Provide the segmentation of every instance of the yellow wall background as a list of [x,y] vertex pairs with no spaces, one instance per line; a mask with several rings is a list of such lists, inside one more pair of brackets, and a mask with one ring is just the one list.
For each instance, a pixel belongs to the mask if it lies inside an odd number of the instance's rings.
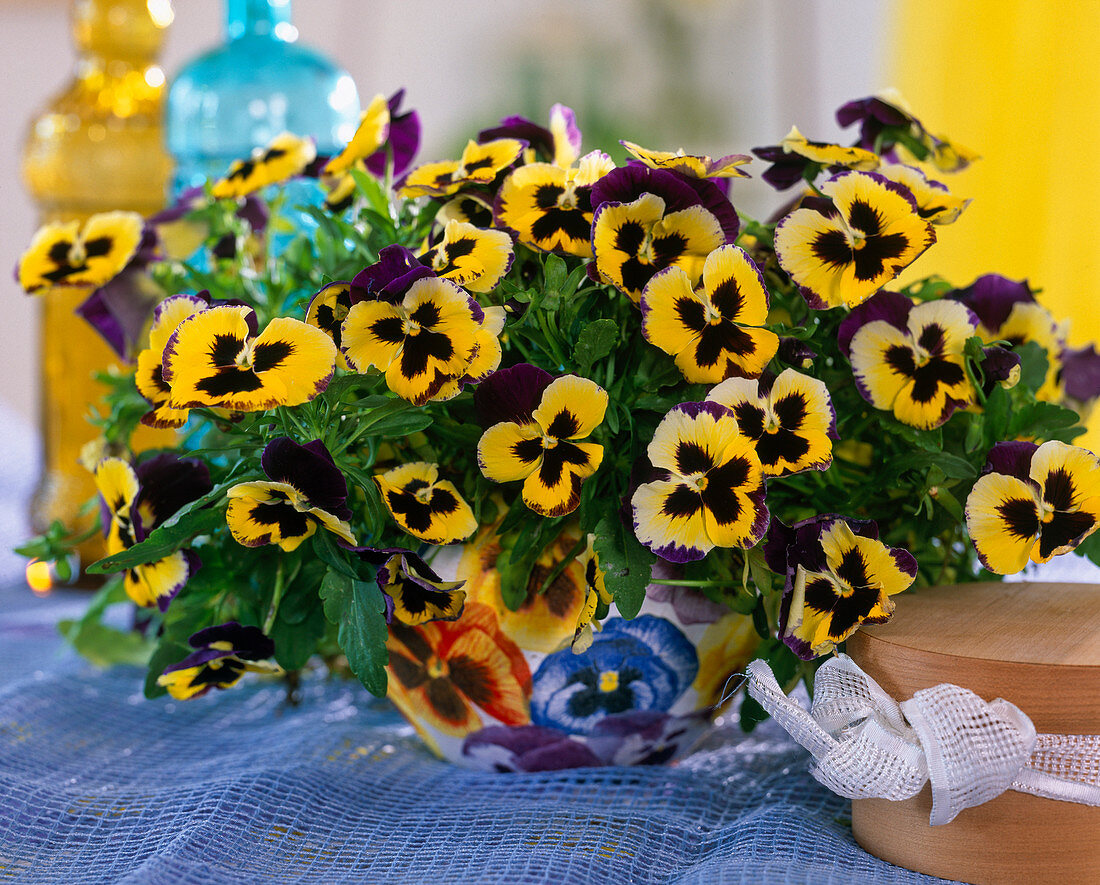
[[[977,151],[983,159],[947,181],[953,192],[975,200],[955,225],[938,230],[939,241],[916,266],[918,272],[938,271],[956,285],[965,285],[984,272],[997,272],[1043,290],[1038,298],[1059,319],[1070,318],[1070,343],[1075,346],[1100,338],[1100,59],[1100,1],[1068,0],[1056,4],[1034,0],[899,0],[891,43],[898,51],[887,63],[889,77],[927,128]],[[1093,416],[1088,436],[1078,440],[1096,450],[1100,437],[1100,416]]]

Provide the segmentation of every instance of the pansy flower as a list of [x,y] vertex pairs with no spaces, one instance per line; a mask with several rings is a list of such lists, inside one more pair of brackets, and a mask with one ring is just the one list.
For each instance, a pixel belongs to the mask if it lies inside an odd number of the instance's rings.
[[153,322],[149,332],[149,345],[138,354],[135,376],[135,383],[139,392],[154,408],[142,418],[142,423],[156,428],[173,429],[181,427],[188,421],[189,409],[173,409],[168,404],[171,394],[171,388],[164,380],[162,370],[164,349],[178,326],[186,319],[210,307],[209,301],[201,295],[180,294],[165,299],[158,304],[154,311]]
[[337,154],[329,159],[323,167],[322,174],[326,176],[340,176],[346,174],[356,163],[364,160],[380,148],[385,142],[389,134],[390,118],[389,106],[385,96],[378,94],[373,97],[366,109],[361,112],[359,124],[348,144]]
[[453,220],[446,223],[441,239],[418,257],[421,263],[431,268],[438,277],[448,279],[470,291],[484,293],[493,290],[512,264],[514,257],[512,238],[503,231],[481,229],[471,224]]
[[400,192],[402,196],[409,198],[424,196],[442,197],[452,195],[468,185],[491,185],[499,174],[517,161],[526,146],[526,142],[513,138],[501,138],[480,144],[472,140],[468,142],[459,160],[431,162],[413,169],[406,177]]
[[247,671],[276,675],[282,672],[277,665],[266,660],[274,654],[274,643],[257,627],[245,626],[232,621],[198,631],[189,638],[189,644],[197,650],[178,663],[166,668],[157,680],[157,684],[166,688],[170,696],[178,700],[189,700],[206,694],[211,688],[224,689],[234,686]]
[[585,597],[583,607],[579,615],[571,644],[572,651],[579,654],[585,651],[591,646],[594,634],[593,626],[599,627],[597,616],[601,610],[606,613],[613,599],[605,584],[604,573],[599,564],[599,557],[594,548],[595,535],[588,534],[586,548],[577,559],[583,571],[585,583]]
[[777,521],[773,525],[764,549],[767,564],[771,570],[787,578],[781,605],[779,632],[781,640],[804,660],[826,653],[845,640],[863,623],[885,623],[895,609],[892,596],[908,588],[916,576],[917,562],[907,550],[888,547],[879,541],[877,525],[873,521],[853,520],[834,515],[822,515],[788,527]]
[[985,567],[996,574],[1013,574],[1022,570],[1029,560],[1038,563],[1048,562],[1053,556],[1072,551],[1095,530],[1100,522],[1100,462],[1090,450],[1056,441],[1049,441],[1038,446],[1029,442],[998,443],[990,452],[984,474],[976,481],[966,503],[966,525],[978,555]]
[[731,410],[741,433],[753,441],[766,476],[782,476],[810,469],[826,470],[832,462],[832,441],[837,438],[835,413],[828,390],[823,382],[792,369],[786,369],[777,376],[766,374],[758,380],[731,378],[714,387],[707,396],[707,400],[717,402]]
[[777,190],[784,190],[807,177],[813,178],[823,168],[837,169],[842,168],[863,171],[872,171],[879,165],[880,159],[874,152],[857,147],[848,147],[805,139],[797,127],[793,127],[778,145],[754,148],[753,152],[758,158],[773,164],[762,173],[762,178]]
[[461,737],[482,727],[481,711],[504,725],[518,726],[530,723],[528,700],[531,690],[531,675],[522,650],[502,632],[490,607],[479,603],[468,603],[459,621],[435,621],[412,628],[398,622],[391,625],[387,645],[389,656],[389,698],[416,726],[420,721],[444,734]]
[[799,208],[778,222],[775,234],[775,252],[781,267],[790,275],[811,308],[825,309],[844,305],[850,307],[860,304],[895,277],[925,251],[936,239],[932,225],[920,217],[913,197],[906,188],[877,174],[861,172],[844,172],[825,182],[820,189],[833,200],[831,208]]
[[94,289],[104,285],[121,272],[134,256],[142,242],[144,221],[138,213],[116,211],[92,215],[82,225],[79,221],[49,223],[38,229],[19,261],[17,272],[19,283],[26,292],[34,294],[54,286],[80,286]]
[[478,335],[484,315],[479,305],[462,289],[451,281],[430,276],[414,281],[399,303],[380,300],[366,300],[353,304],[343,324],[342,347],[349,364],[360,373],[372,366],[384,372],[389,389],[406,400],[420,405],[434,398],[448,381],[464,376],[478,349]]
[[522,495],[525,505],[543,516],[559,516],[572,512],[579,505],[581,481],[597,471],[603,457],[603,446],[583,441],[603,420],[608,401],[607,392],[591,380],[572,375],[552,379],[549,374],[529,366],[494,373],[478,390],[479,399],[496,398],[508,402],[523,402],[534,407],[515,411],[510,419],[493,424],[481,437],[477,450],[479,466],[486,477],[496,482],[524,481]]
[[549,118],[549,128],[545,128],[519,115],[507,117],[501,120],[500,125],[478,132],[478,142],[484,142],[504,138],[518,139],[527,143],[524,163],[543,161],[565,168],[571,166],[580,154],[582,135],[577,125],[575,113],[571,108],[561,104],[554,104],[551,108]]
[[1006,341],[1011,348],[1031,341],[1039,344],[1046,352],[1048,367],[1044,382],[1036,393],[1037,398],[1057,403],[1061,398],[1061,382],[1064,377],[1061,367],[1061,356],[1065,348],[1064,333],[1048,310],[1038,303],[1027,281],[1015,281],[997,274],[987,274],[978,278],[969,286],[950,293],[948,297],[965,304],[977,317],[980,323],[977,332],[985,342]]
[[212,407],[246,412],[269,409],[280,405],[291,406],[310,401],[325,390],[334,372],[336,352],[333,342],[326,333],[301,321],[285,317],[276,318],[257,336],[256,314],[246,306],[216,306],[183,320],[172,334],[164,349],[162,377],[172,390],[167,405],[173,409]]
[[470,507],[450,481],[440,480],[438,466],[427,462],[411,462],[374,476],[384,502],[392,517],[404,531],[430,544],[443,545],[454,543],[470,536],[478,527]]
[[305,322],[321,330],[332,339],[337,350],[336,361],[341,368],[349,368],[346,358],[341,350],[342,338],[342,325],[352,305],[352,284],[346,281],[334,281],[321,288],[310,301],[307,307]]
[[464,580],[444,581],[420,556],[405,548],[360,548],[359,556],[377,566],[376,581],[379,588],[390,601],[388,621],[414,626],[437,620],[455,620],[462,612],[467,593],[461,589],[465,584]]
[[462,756],[475,768],[496,772],[536,772],[600,766],[604,764],[582,740],[567,734],[559,729],[533,725],[516,726],[489,726],[466,736],[462,746]]
[[[95,470],[95,482],[102,501],[102,519],[107,537],[107,553],[111,555],[121,552],[146,539],[149,533],[177,512],[180,508],[210,491],[212,486],[207,467],[200,461],[163,454],[142,463],[136,470],[121,458],[109,457],[99,462]],[[157,606],[162,612],[201,564],[196,554],[189,550],[178,550],[155,562],[138,565],[125,570],[123,578],[125,592],[136,604],[146,607]]]
[[514,170],[503,183],[497,195],[494,211],[497,224],[515,232],[520,242],[535,249],[575,255],[586,259],[592,255],[591,233],[593,216],[591,193],[593,185],[615,167],[610,156],[595,150],[581,159],[577,167],[564,167],[547,163],[531,163]]
[[749,174],[738,167],[752,162],[752,157],[744,154],[734,154],[715,159],[708,156],[687,154],[681,149],[674,152],[649,150],[629,141],[620,140],[620,144],[634,157],[650,168],[670,170],[686,176],[702,179],[739,177],[748,178]]
[[451,220],[470,224],[483,229],[493,227],[494,219],[492,201],[473,193],[463,193],[447,200],[441,204],[433,221],[432,235],[436,238]]
[[1057,383],[1063,385],[1066,398],[1071,407],[1077,411],[1083,422],[1088,420],[1095,402],[1100,395],[1100,356],[1094,344],[1077,348],[1068,348],[1060,355],[1061,371]]
[[914,197],[920,216],[934,224],[940,225],[954,223],[972,200],[953,196],[946,185],[939,181],[929,178],[918,168],[909,165],[892,163],[879,166],[877,173],[906,187]]
[[716,402],[682,403],[669,412],[657,427],[648,448],[649,460],[663,478],[640,485],[632,496],[633,524],[639,541],[661,557],[677,563],[702,559],[713,547],[753,547],[765,533],[770,515],[764,503],[765,492],[764,473],[752,440],[740,433],[734,414]]
[[598,722],[608,715],[647,711],[661,713],[667,712],[693,682],[698,670],[696,650],[679,628],[666,619],[646,614],[630,620],[619,618],[610,619],[585,653],[575,655],[569,647],[547,656],[534,673],[531,702],[531,721],[537,725],[559,728],[571,734],[591,734]]
[[931,429],[944,423],[957,408],[965,407],[974,401],[975,394],[965,368],[965,343],[975,332],[978,320],[963,304],[945,299],[917,304],[897,293],[880,292],[851,314],[840,327],[840,346],[850,359],[858,390],[875,408],[892,411],[898,420],[913,427]]
[[445,401],[458,395],[466,385],[478,383],[491,375],[499,366],[502,356],[502,348],[500,339],[507,317],[506,309],[500,305],[482,308],[482,315],[475,334],[475,354],[466,367],[462,376],[451,379],[444,383],[435,396],[435,401]]
[[216,199],[244,197],[267,186],[301,175],[316,157],[316,146],[311,138],[301,138],[286,131],[277,136],[265,147],[255,149],[249,158],[233,161],[224,177],[213,183],[211,193]]
[[241,482],[228,490],[229,505],[226,514],[226,521],[235,540],[248,548],[275,544],[288,553],[294,550],[320,527],[334,534],[349,546],[356,543],[348,522],[352,512],[346,507],[347,490],[346,481],[321,440],[315,440],[303,446],[286,437],[278,437],[267,444],[261,457],[261,466],[269,481]]
[[702,288],[695,289],[689,276],[679,267],[673,266],[655,274],[644,288],[641,301],[643,335],[652,344],[675,357],[676,364],[688,382],[695,383],[716,383],[733,376],[758,377],[778,350],[779,338],[773,332],[759,327],[767,321],[768,295],[761,273],[744,250],[736,246],[722,246],[707,256],[702,273]]
[[717,197],[704,199],[688,180],[669,172],[636,164],[608,172],[593,188],[591,199],[596,208],[593,218],[592,239],[596,273],[638,303],[645,286],[657,272],[671,266],[679,266],[694,283],[699,279],[707,256],[718,247],[735,240],[738,228],[737,216],[729,202],[710,181],[694,180],[697,185],[708,185]]
[[401,302],[414,282],[421,279],[435,277],[434,272],[420,263],[412,251],[400,245],[390,245],[379,250],[378,260],[355,275],[350,284],[350,300],[353,305],[360,301],[373,299],[396,304]]

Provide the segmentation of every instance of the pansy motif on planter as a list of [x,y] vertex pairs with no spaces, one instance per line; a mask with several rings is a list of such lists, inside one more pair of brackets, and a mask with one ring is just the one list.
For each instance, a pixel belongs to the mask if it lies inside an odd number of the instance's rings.
[[701,737],[709,725],[710,716],[708,711],[702,710],[684,715],[673,715],[653,710],[635,710],[630,712],[609,715],[596,723],[587,737],[587,744],[606,765],[624,766],[637,765],[663,765],[686,753]]
[[[212,485],[207,467],[200,461],[163,454],[148,460],[135,469],[122,459],[110,457],[100,461],[95,470],[95,482],[102,501],[102,520],[107,538],[107,553],[112,556],[146,539],[149,533],[173,515],[184,505],[211,491]],[[202,564],[192,550],[178,550],[157,561],[132,567],[124,572],[123,583],[127,595],[138,605],[148,607],[155,605],[162,611],[166,611],[171,601]]]
[[512,726],[490,726],[470,734],[463,743],[462,756],[477,768],[499,772],[535,772],[599,766],[604,764],[585,743],[558,729],[535,725]]
[[531,674],[523,654],[513,641],[502,633],[491,607],[469,602],[459,621],[436,621],[415,627],[392,623],[387,648],[389,652],[389,697],[430,743],[435,743],[423,728],[427,726],[447,735],[460,737],[476,731],[482,726],[482,719],[476,707],[502,724],[514,726],[530,723],[528,699],[531,693]]
[[440,197],[454,194],[464,187],[475,185],[491,185],[496,177],[519,159],[526,145],[525,141],[513,138],[500,138],[480,144],[472,140],[468,142],[459,160],[432,162],[417,167],[407,175],[400,195],[407,197],[429,196]]
[[780,265],[798,286],[808,305],[815,309],[859,305],[894,278],[936,241],[933,226],[919,215],[915,201],[906,188],[875,173],[843,172],[825,182],[820,188],[832,201],[831,208],[823,208],[819,201],[811,208],[798,208],[778,223],[775,233],[775,252]]
[[741,433],[753,441],[766,476],[782,476],[810,469],[826,470],[832,462],[832,441],[838,438],[835,423],[835,413],[828,390],[824,382],[788,368],[775,377],[767,373],[758,380],[731,378],[714,387],[706,398],[731,409]]
[[966,525],[979,557],[987,569],[998,574],[1012,574],[1021,571],[1029,560],[1037,563],[1048,562],[1053,556],[1072,551],[1097,528],[1100,520],[1100,463],[1091,451],[1057,441],[1049,441],[1038,446],[1029,442],[1000,442],[990,451],[985,472],[975,483],[966,503]]
[[446,223],[441,240],[419,256],[421,263],[431,268],[438,277],[448,279],[470,291],[484,293],[493,290],[511,266],[514,256],[512,238],[503,231],[481,229],[471,224],[453,220]]
[[633,620],[609,619],[588,650],[580,656],[568,648],[545,657],[534,675],[531,702],[531,719],[534,724],[560,728],[571,734],[590,734],[598,722],[608,715],[639,711],[667,712],[691,684],[699,670],[695,649],[679,629],[669,621],[650,615],[641,615]]
[[265,147],[255,149],[249,158],[234,161],[224,177],[213,184],[211,192],[216,199],[243,197],[267,186],[301,175],[316,156],[316,146],[311,138],[301,138],[286,131],[277,136]]
[[800,658],[807,660],[830,651],[865,623],[885,623],[895,608],[890,597],[907,589],[915,578],[918,563],[909,552],[899,548],[891,548],[878,541],[878,527],[873,521],[849,519],[835,515],[821,515],[787,527],[777,520],[773,522],[764,550],[768,568],[787,577],[781,605],[779,631],[780,637]]
[[506,402],[531,397],[535,390],[513,392],[507,389],[511,385],[531,383],[539,388],[537,404],[528,412],[521,412],[488,428],[478,443],[478,463],[484,475],[495,482],[524,481],[522,493],[524,504],[543,516],[559,516],[572,512],[579,505],[581,481],[597,471],[604,455],[600,444],[583,442],[603,420],[608,400],[606,391],[589,379],[568,375],[547,381],[549,374],[537,369],[528,373],[513,371],[498,372],[483,384],[478,395],[480,401],[496,397]]
[[347,482],[320,439],[301,446],[285,436],[273,440],[265,447],[261,460],[262,467],[269,480],[240,483],[227,490],[229,504],[225,518],[233,537],[245,547],[254,547],[275,544],[288,553],[295,550],[320,527],[334,534],[347,545],[354,546],[356,542],[348,522],[352,515],[346,504]]
[[398,304],[376,299],[354,303],[343,324],[342,347],[350,365],[360,373],[372,366],[384,372],[388,389],[419,406],[435,397],[446,383],[463,376],[477,353],[477,337],[484,314],[479,305],[462,289],[451,281],[431,276],[414,281]]
[[107,283],[121,272],[134,256],[142,242],[144,221],[138,213],[117,211],[92,215],[82,225],[79,221],[50,223],[39,228],[27,249],[20,258],[17,270],[18,281],[26,292],[33,294],[55,286],[80,286],[94,289]]
[[709,181],[693,180],[696,186],[708,186],[714,195],[701,196],[688,180],[664,170],[651,169],[639,163],[609,172],[593,188],[591,199],[596,208],[593,218],[592,238],[596,272],[637,303],[645,286],[658,271],[675,265],[683,269],[694,285],[701,275],[706,257],[718,247],[734,240],[738,229],[737,216],[727,198]]
[[917,305],[898,293],[881,292],[849,315],[841,325],[839,335],[840,345],[850,360],[859,392],[876,408],[892,411],[900,422],[923,429],[931,429],[944,423],[957,408],[965,407],[974,401],[975,394],[965,368],[965,343],[975,332],[978,320],[963,304],[946,300],[927,302]]
[[577,534],[566,530],[546,547],[531,570],[522,600],[514,610],[505,603],[501,591],[501,576],[496,566],[503,551],[495,526],[486,526],[464,549],[457,567],[456,578],[464,579],[468,602],[485,603],[495,611],[502,631],[525,650],[546,653],[558,650],[573,637],[586,599],[587,574],[579,558],[571,561],[550,580],[558,565],[570,555],[578,540]]
[[520,167],[511,173],[501,186],[494,205],[494,216],[499,226],[515,232],[520,243],[542,251],[564,253],[586,258],[592,255],[591,235],[593,216],[591,193],[593,185],[615,167],[611,157],[597,150],[583,157],[577,167],[561,167],[555,164],[535,163]]
[[641,298],[642,333],[651,344],[674,356],[677,365],[688,382],[713,384],[734,376],[758,377],[778,350],[779,337],[761,326],[767,321],[768,294],[760,272],[744,250],[736,246],[722,246],[707,256],[702,273],[702,288],[694,289],[690,278],[681,268],[674,266],[656,273],[646,285]]
[[419,556],[412,551],[401,548],[380,549],[364,548],[358,551],[361,557],[377,566],[376,581],[380,590],[391,600],[389,621],[396,620],[404,625],[415,626],[436,620],[455,620],[462,612],[467,593],[461,589],[466,581],[445,581]]
[[189,644],[197,650],[178,663],[167,667],[157,679],[157,684],[167,689],[170,696],[178,700],[189,700],[206,694],[211,688],[224,689],[234,686],[246,672],[277,674],[283,672],[276,664],[264,660],[274,655],[274,643],[257,627],[245,626],[232,621],[198,631],[189,638]]
[[764,503],[765,491],[763,471],[752,440],[740,433],[734,414],[716,402],[683,403],[669,412],[656,429],[648,450],[649,460],[664,478],[639,485],[632,498],[634,528],[639,541],[660,557],[677,563],[701,559],[714,547],[753,547],[765,533],[770,515]]
[[314,398],[325,390],[334,373],[336,352],[333,342],[324,332],[301,321],[286,317],[275,317],[258,336],[255,313],[247,307],[217,306],[197,313],[182,321],[170,337],[164,349],[162,379],[172,389],[167,404],[172,409],[211,407],[248,412],[301,404]]
[[410,462],[375,476],[383,501],[393,518],[404,531],[428,543],[442,545],[453,543],[466,538],[476,530],[477,524],[471,509],[451,482],[439,479],[438,466],[427,462]]

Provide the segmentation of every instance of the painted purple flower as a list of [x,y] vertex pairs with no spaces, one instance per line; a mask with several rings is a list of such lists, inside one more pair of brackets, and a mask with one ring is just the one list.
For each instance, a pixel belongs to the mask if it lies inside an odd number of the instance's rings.
[[801,521],[789,527],[773,519],[764,548],[765,561],[772,571],[786,578],[780,613],[779,638],[801,658],[807,660],[830,651],[850,636],[862,623],[885,623],[895,608],[891,596],[908,588],[917,574],[917,562],[907,550],[887,547],[878,540],[878,527],[873,521],[851,519],[834,514],[826,514]]
[[685,753],[694,745],[709,726],[709,713],[705,711],[681,716],[673,716],[666,713],[648,710],[639,710],[606,717],[597,723],[588,737],[588,745],[606,765],[662,765]]
[[278,673],[280,668],[264,660],[274,655],[274,643],[258,627],[246,626],[233,621],[198,631],[189,638],[189,644],[197,650],[181,661],[165,669],[157,681],[174,698],[180,700],[192,699],[206,694],[211,688],[225,689],[235,685],[245,672]]
[[598,766],[604,763],[583,742],[558,729],[535,725],[493,726],[484,728],[468,736],[463,743],[462,754],[477,767],[500,772],[534,772]]

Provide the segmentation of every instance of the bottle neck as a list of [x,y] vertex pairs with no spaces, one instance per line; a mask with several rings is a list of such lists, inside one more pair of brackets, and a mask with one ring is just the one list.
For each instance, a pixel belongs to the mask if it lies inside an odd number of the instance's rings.
[[247,37],[261,37],[284,42],[293,42],[297,36],[297,31],[291,24],[291,0],[226,0],[226,30],[227,38],[230,42]]
[[75,0],[72,7],[72,30],[74,43],[80,56],[85,59],[122,62],[139,68],[154,62],[161,48],[166,31],[173,19],[171,0]]

